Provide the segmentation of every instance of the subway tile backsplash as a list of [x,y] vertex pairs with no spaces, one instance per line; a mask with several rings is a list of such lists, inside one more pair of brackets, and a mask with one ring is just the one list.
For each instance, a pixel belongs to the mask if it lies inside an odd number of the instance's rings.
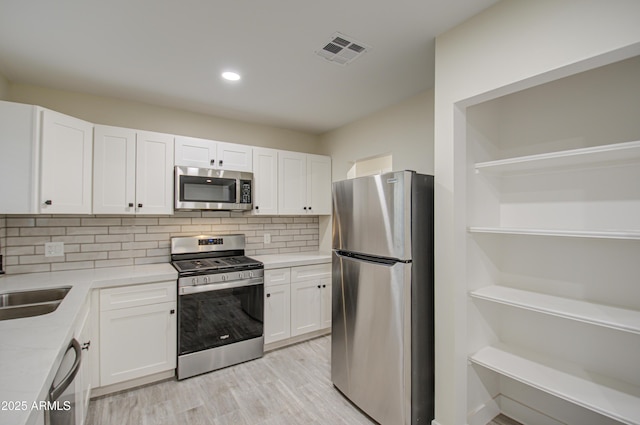
[[[231,212],[179,212],[172,216],[60,216],[40,215],[0,216],[0,252],[3,256],[5,273],[9,274],[95,268],[166,262],[170,261],[170,237],[175,236],[188,236],[202,234],[218,234],[241,233],[247,236],[246,254],[251,255],[284,253],[306,251],[317,251],[319,247],[319,221],[317,216],[279,216],[267,217]],[[46,242],[64,242],[64,256],[45,257],[45,246]],[[271,235],[271,244],[264,244],[264,237],[267,233]]]

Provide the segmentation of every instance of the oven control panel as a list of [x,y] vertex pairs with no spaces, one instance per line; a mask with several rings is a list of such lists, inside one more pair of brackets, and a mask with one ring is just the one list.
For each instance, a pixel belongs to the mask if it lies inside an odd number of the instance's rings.
[[250,270],[234,271],[222,273],[201,275],[180,277],[178,281],[178,287],[203,285],[229,283],[258,278],[263,278],[264,274],[264,269],[254,269]]
[[221,238],[218,238],[198,239],[198,244],[199,246],[216,245],[223,245],[224,243],[224,239],[220,237]]

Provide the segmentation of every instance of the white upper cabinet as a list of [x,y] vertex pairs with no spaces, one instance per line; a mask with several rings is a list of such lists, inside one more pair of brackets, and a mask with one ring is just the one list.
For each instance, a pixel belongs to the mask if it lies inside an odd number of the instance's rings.
[[312,214],[316,215],[331,214],[331,160],[329,156],[314,155],[295,152],[279,151],[278,172],[279,176],[278,183],[278,213],[286,215]]
[[96,125],[94,135],[94,180],[93,211],[97,214],[131,214],[135,212],[135,204],[136,142],[136,130]]
[[116,127],[96,126],[95,134],[94,183],[94,214],[173,214],[173,136],[165,134],[139,131]]
[[209,140],[182,136],[175,137],[175,166],[185,166],[201,168],[214,168],[216,163],[217,149],[217,142]]
[[212,168],[217,169],[250,172],[253,170],[252,159],[252,148],[248,146],[183,136],[177,136],[175,142],[175,165],[202,168]]
[[253,148],[254,185],[253,196],[254,214],[265,215],[274,215],[278,213],[278,151],[273,149],[263,148]]
[[173,214],[173,167],[174,139],[172,135],[148,132],[137,132],[136,141],[136,212],[140,214]]
[[331,157],[285,151],[109,126],[97,125],[36,106],[0,101],[0,200],[0,214],[145,214],[164,215],[173,213],[174,165],[254,173],[253,200],[253,213],[261,215],[331,215]]
[[79,119],[48,110],[42,111],[41,169],[40,202],[40,212],[50,214],[90,214],[92,207],[92,168],[93,124]]
[[308,213],[318,215],[330,215],[332,206],[331,187],[331,161],[330,157],[321,155],[307,155],[307,193]]
[[306,181],[307,177],[306,170],[306,154],[295,152],[281,151],[278,155],[278,192],[279,196],[278,203],[278,210],[280,214],[287,215],[287,214],[294,215],[306,213],[307,207],[306,196],[307,186]]
[[38,212],[38,201],[39,173],[38,160],[40,125],[39,113],[40,109],[36,106],[0,101],[0,200],[0,214],[32,214]]
[[225,170],[230,170],[248,172],[253,172],[252,148],[249,146],[235,144],[222,142],[218,142],[217,153],[217,168]]

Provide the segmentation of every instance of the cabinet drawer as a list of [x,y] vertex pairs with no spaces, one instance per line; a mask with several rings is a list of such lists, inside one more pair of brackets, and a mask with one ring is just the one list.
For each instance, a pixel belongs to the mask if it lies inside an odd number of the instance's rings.
[[296,282],[326,278],[331,278],[331,266],[330,262],[325,264],[322,264],[306,266],[294,267],[291,268],[291,281]]
[[100,310],[105,311],[131,307],[171,302],[176,301],[176,281],[165,281],[156,283],[127,286],[100,290]]
[[273,269],[264,271],[264,282],[265,286],[269,286],[282,284],[286,284],[290,283],[291,279],[291,268],[282,268],[280,269]]

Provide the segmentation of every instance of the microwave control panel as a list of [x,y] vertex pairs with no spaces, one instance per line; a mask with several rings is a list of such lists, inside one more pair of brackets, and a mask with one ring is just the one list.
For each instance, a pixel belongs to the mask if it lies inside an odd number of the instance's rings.
[[240,181],[241,187],[241,203],[246,204],[250,204],[252,203],[251,196],[251,181],[249,180],[242,180]]

